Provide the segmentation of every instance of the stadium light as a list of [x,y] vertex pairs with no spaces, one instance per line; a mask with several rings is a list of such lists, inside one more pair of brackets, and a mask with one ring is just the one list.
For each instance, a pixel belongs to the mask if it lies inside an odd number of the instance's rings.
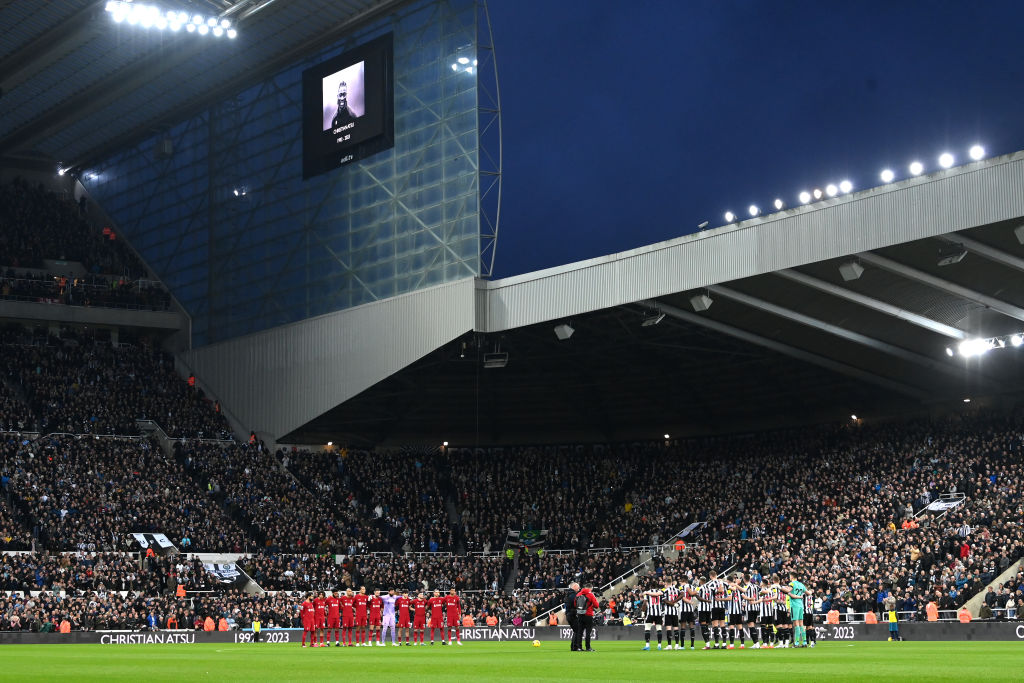
[[1024,337],[1020,334],[1016,334],[1011,336],[1010,340],[1012,347],[1018,347],[1024,344]]
[[954,352],[952,348],[946,346],[945,351],[947,355],[947,356],[952,357],[954,356]]
[[751,217],[755,217],[759,214],[760,210],[756,205],[753,204],[748,207],[748,212]]
[[62,165],[58,165],[57,170],[58,177],[59,176],[63,176],[66,174],[67,170]]
[[964,341],[959,344],[958,349],[960,355],[966,358],[981,356],[996,347],[994,340],[990,339],[970,339]]
[[838,192],[837,186],[833,184],[827,185],[825,190],[826,194],[830,197],[834,197]]
[[816,187],[813,191],[813,196],[815,200],[819,200],[822,198],[823,194],[822,190]]
[[885,183],[890,183],[894,180],[895,174],[891,169],[884,169],[880,175],[881,180]]
[[782,199],[777,197],[774,201],[774,206],[776,210],[782,210],[784,207],[784,203]]
[[918,161],[913,161],[909,166],[909,172],[914,176],[919,176],[923,171],[923,165]]
[[839,187],[840,191],[845,194],[849,194],[852,190],[852,182],[848,180],[844,180],[840,182]]
[[569,339],[575,331],[573,327],[565,322],[554,327],[554,332],[560,341],[564,341]]
[[207,17],[201,14],[191,15],[186,11],[163,10],[155,5],[132,2],[128,0],[108,0],[104,8],[111,16],[115,23],[126,23],[147,29],[154,28],[161,31],[167,29],[175,33],[184,26],[189,33],[198,33],[204,35],[212,32],[214,36],[222,36],[226,34],[229,39],[237,36],[230,20],[216,17]]
[[985,149],[980,145],[976,144],[971,147],[969,151],[969,155],[971,159],[977,161],[982,159],[985,155]]
[[727,211],[724,215],[724,218],[727,223],[730,223],[734,221],[736,217],[731,211]]
[[954,156],[950,152],[945,152],[939,156],[938,162],[942,168],[949,168],[953,166],[955,162]]
[[799,200],[802,204],[806,204],[810,202],[812,197],[810,193],[806,191],[802,191],[799,195]]

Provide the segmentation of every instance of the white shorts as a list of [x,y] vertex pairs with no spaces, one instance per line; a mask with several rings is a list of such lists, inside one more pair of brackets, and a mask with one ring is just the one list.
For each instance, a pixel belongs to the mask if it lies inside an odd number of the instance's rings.
[[385,614],[382,619],[382,630],[390,627],[393,631],[395,627],[395,616],[392,614]]

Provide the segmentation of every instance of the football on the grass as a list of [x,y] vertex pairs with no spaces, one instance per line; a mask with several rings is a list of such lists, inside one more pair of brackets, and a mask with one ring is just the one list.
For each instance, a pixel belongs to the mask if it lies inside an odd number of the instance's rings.
[[539,640],[534,640],[532,644],[535,647],[539,647],[541,644]]

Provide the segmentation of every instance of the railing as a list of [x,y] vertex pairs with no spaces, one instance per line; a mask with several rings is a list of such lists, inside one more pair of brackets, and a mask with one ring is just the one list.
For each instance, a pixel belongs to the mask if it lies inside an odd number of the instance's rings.
[[[164,311],[170,309],[170,299],[165,289],[155,281],[139,280],[114,288],[111,282],[97,283],[70,280],[61,288],[58,275],[38,279],[30,278],[0,278],[0,299],[36,303],[47,303],[95,308],[109,308],[133,310],[151,310]],[[87,297],[90,301],[85,303]]]

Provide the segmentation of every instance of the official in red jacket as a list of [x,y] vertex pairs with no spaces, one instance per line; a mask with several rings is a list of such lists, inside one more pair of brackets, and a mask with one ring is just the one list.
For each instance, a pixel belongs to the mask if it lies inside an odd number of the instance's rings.
[[595,609],[599,609],[599,601],[593,593],[593,585],[586,585],[577,595],[576,603],[577,609],[577,617],[579,621],[579,625],[582,632],[585,644],[584,650],[588,652],[593,651],[590,641],[594,623],[594,617]]

